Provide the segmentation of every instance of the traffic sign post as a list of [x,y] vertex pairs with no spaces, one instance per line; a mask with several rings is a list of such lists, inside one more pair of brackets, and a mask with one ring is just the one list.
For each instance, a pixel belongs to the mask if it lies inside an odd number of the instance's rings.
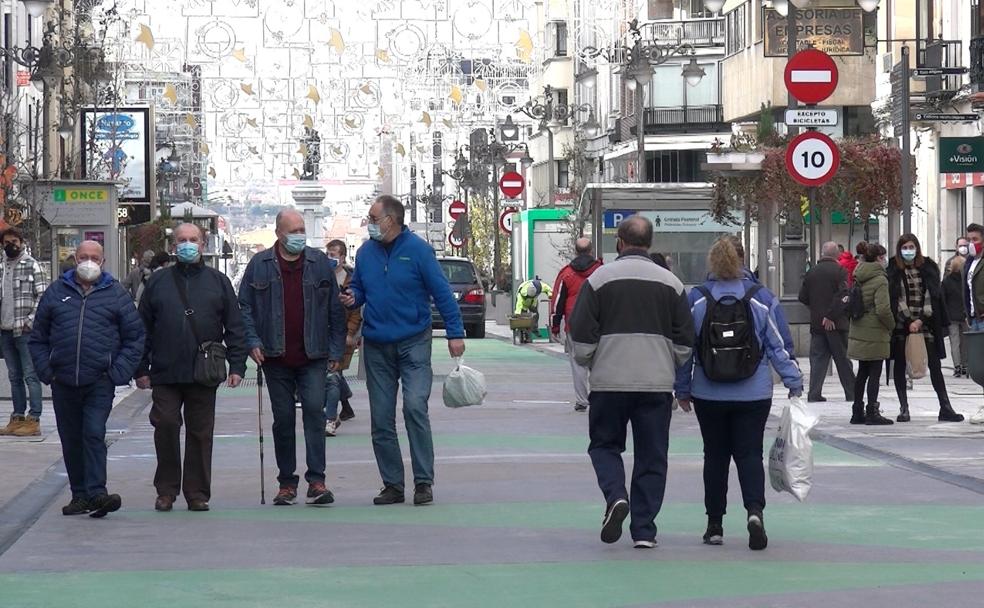
[[513,229],[513,222],[514,216],[519,210],[514,207],[508,207],[503,209],[498,219],[500,230],[506,234],[511,234]]
[[836,64],[830,56],[823,52],[815,49],[806,49],[795,54],[787,63],[784,76],[787,89],[796,99],[805,104],[811,105],[820,103],[830,97],[837,87],[839,76]]
[[518,198],[523,192],[525,188],[525,180],[521,174],[517,172],[511,171],[503,174],[499,181],[499,186],[500,190],[505,197],[511,199]]
[[830,181],[840,166],[840,154],[838,146],[828,135],[815,131],[807,131],[794,138],[788,145],[785,158],[787,170],[793,179],[804,186],[813,187],[820,186]]
[[448,214],[453,220],[457,220],[463,215],[467,214],[467,205],[462,201],[458,200],[454,200],[448,207]]

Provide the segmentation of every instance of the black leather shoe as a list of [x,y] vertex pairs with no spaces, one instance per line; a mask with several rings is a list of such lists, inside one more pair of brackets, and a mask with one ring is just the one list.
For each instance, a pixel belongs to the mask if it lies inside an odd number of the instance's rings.
[[386,485],[373,500],[374,505],[385,505],[405,503],[404,488],[390,485]]
[[122,503],[121,498],[118,494],[107,494],[91,499],[90,502],[91,511],[88,515],[93,518],[103,518],[109,513],[117,511],[121,508]]
[[188,500],[188,510],[196,512],[205,512],[210,510],[208,502],[203,500]]
[[172,510],[175,497],[167,495],[161,495],[156,498],[155,504],[155,510],[159,512],[168,512]]
[[423,483],[419,483],[415,485],[414,500],[414,505],[418,506],[430,504],[433,502],[433,493],[431,484]]

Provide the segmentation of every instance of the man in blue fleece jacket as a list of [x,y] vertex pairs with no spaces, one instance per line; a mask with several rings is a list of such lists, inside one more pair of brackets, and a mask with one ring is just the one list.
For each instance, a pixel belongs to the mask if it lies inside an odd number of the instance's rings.
[[409,440],[415,487],[414,505],[424,505],[433,502],[434,455],[428,408],[433,376],[431,361],[431,297],[444,319],[451,357],[460,357],[465,351],[464,330],[459,308],[431,246],[404,227],[404,207],[396,197],[382,195],[371,206],[368,219],[369,240],[359,249],[350,288],[340,298],[347,308],[363,306],[363,347],[370,404],[372,439],[377,464],[384,486],[373,502],[378,505],[404,503],[404,466],[396,431],[396,401],[399,381],[403,386],[403,412]]

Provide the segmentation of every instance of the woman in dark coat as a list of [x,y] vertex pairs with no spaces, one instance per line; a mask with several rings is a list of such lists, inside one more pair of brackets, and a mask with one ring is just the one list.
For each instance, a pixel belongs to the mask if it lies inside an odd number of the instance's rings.
[[907,423],[910,419],[906,388],[906,341],[909,335],[918,333],[924,336],[927,342],[928,362],[932,383],[940,404],[938,420],[942,422],[959,422],[963,420],[963,416],[953,411],[947,394],[940,361],[946,357],[944,338],[947,334],[949,322],[941,295],[941,279],[939,267],[932,259],[923,256],[918,238],[911,234],[904,234],[898,239],[895,256],[888,264],[889,297],[895,322],[891,347],[894,366],[894,381],[900,405],[900,413],[896,421]]
[[951,259],[942,282],[941,287],[943,300],[949,321],[950,350],[954,366],[954,377],[958,378],[962,376],[966,377],[967,349],[963,335],[967,325],[964,298],[963,268],[965,263],[965,258],[959,255],[954,255]]

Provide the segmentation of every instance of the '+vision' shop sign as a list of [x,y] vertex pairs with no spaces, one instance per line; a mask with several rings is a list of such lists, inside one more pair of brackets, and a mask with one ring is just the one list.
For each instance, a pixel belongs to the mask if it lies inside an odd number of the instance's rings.
[[939,154],[939,173],[965,173],[984,172],[984,137],[944,137],[940,139]]

